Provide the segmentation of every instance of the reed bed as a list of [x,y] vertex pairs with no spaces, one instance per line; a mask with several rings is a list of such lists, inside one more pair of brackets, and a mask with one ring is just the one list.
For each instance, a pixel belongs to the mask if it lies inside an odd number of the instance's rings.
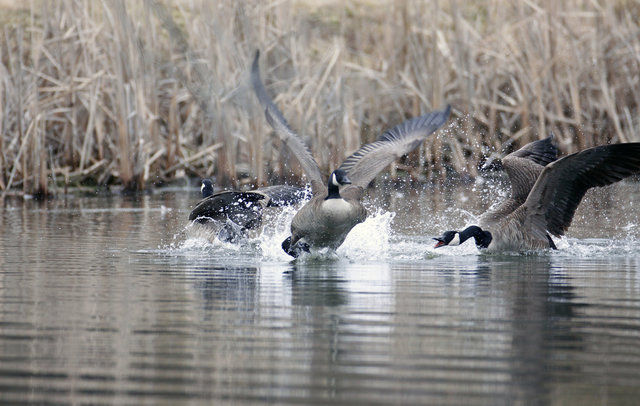
[[262,50],[261,68],[266,84],[293,127],[306,139],[324,171],[329,172],[362,143],[372,141],[379,133],[405,119],[452,103],[455,112],[445,132],[391,168],[407,170],[416,179],[439,179],[456,174],[473,177],[485,155],[514,148],[553,131],[564,153],[598,144],[639,140],[640,68],[640,4],[628,1],[550,0],[511,2],[505,0],[393,1],[203,1],[44,0],[22,8],[21,2],[4,2],[0,38],[0,190],[46,196],[68,186],[121,186],[124,191],[135,191],[186,178],[214,177],[221,187],[300,181],[301,169],[271,134],[249,86],[249,68],[255,49]]

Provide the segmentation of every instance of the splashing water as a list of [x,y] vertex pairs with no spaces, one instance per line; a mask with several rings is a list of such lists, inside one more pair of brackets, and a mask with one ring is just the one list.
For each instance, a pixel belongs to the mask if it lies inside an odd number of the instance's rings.
[[341,247],[338,248],[337,253],[351,260],[360,262],[364,261],[385,259],[389,257],[390,243],[390,238],[392,235],[392,223],[396,213],[390,212],[386,212],[378,207],[373,214],[370,214],[364,222],[355,226],[348,235]]
[[161,249],[169,256],[190,257],[205,259],[213,257],[220,259],[229,259],[235,262],[239,259],[246,261],[252,261],[259,257],[250,240],[247,240],[239,244],[234,244],[221,241],[217,238],[218,229],[209,225],[194,223],[189,223],[183,230],[174,236],[174,241]]
[[560,244],[557,244],[558,250],[553,252],[554,256],[565,258],[574,257],[583,259],[588,258],[599,259],[597,258],[628,257],[638,257],[640,253],[638,246],[638,242],[634,237],[622,239],[592,238],[581,239],[573,238],[562,238]]
[[269,261],[283,261],[291,260],[290,256],[284,252],[281,246],[282,242],[290,235],[290,225],[293,218],[299,207],[283,207],[280,211],[276,210],[265,212],[264,225],[261,231],[255,238],[256,244],[259,248],[263,259]]
[[[231,244],[222,242],[215,238],[217,234],[213,228],[197,224],[190,224],[186,226],[182,234],[184,239],[176,242],[165,248],[176,254],[188,255],[192,253],[205,251],[209,254],[225,254],[225,256],[251,253],[263,261],[288,261],[292,258],[282,250],[281,244],[290,234],[290,223],[298,208],[294,207],[287,207],[280,209],[266,211],[262,229],[258,231],[252,231],[248,239],[240,244]],[[355,226],[337,252],[324,249],[314,252],[311,258],[318,259],[346,258],[352,261],[360,261],[381,260],[389,257],[390,245],[390,238],[392,234],[392,222],[396,214],[377,208],[364,222]],[[181,237],[175,236],[176,241]]]
[[[434,205],[429,202],[419,210],[412,210],[410,205],[405,206],[399,205],[397,211],[386,211],[384,201],[375,203],[375,198],[365,202],[370,214],[366,221],[354,227],[338,251],[321,250],[313,255],[306,255],[298,260],[345,260],[350,262],[417,261],[439,258],[451,260],[456,257],[467,258],[488,255],[477,249],[473,241],[454,247],[435,248],[432,238],[441,235],[443,231],[459,229],[477,221],[476,215],[483,212],[491,205],[480,196],[468,194],[476,200],[455,204]],[[216,239],[216,231],[198,224],[189,224],[176,234],[169,246],[159,247],[170,255],[207,257],[236,262],[241,260],[268,263],[288,262],[293,259],[282,250],[281,243],[290,235],[289,226],[299,207],[283,207],[265,209],[263,228],[249,232],[249,238],[239,244],[224,243]],[[640,256],[638,216],[631,203],[610,212],[590,209],[588,198],[579,209],[566,238],[554,238],[558,251],[544,250],[537,252],[515,253],[511,255],[537,255],[564,258],[596,258],[610,256]],[[482,189],[490,189],[489,196],[503,193],[497,182],[490,180]],[[624,201],[631,200],[624,184],[620,184]],[[625,215],[620,221],[616,221],[615,214],[624,210]],[[405,195],[398,195],[398,199],[407,199]]]

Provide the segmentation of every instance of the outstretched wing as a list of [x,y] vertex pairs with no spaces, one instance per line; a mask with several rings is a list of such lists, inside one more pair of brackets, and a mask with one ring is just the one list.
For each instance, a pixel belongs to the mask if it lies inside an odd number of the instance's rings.
[[511,198],[519,204],[523,204],[526,199],[545,166],[557,159],[558,148],[553,142],[553,133],[550,136],[544,139],[532,142],[509,154],[502,159],[502,166],[509,178],[512,191]]
[[626,143],[594,147],[569,155],[546,166],[530,193],[525,203],[527,214],[527,222],[525,226],[538,237],[544,238],[546,231],[556,236],[562,236],[570,225],[578,205],[589,188],[610,185],[636,173],[640,173],[640,143]]
[[556,146],[553,142],[553,133],[550,136],[544,139],[532,142],[498,160],[500,168],[506,172],[509,178],[511,187],[511,195],[507,198],[483,214],[479,219],[479,225],[493,224],[499,221],[513,212],[521,206],[526,200],[535,183],[547,164],[556,160],[558,150]]
[[364,145],[346,159],[339,168],[346,171],[353,185],[365,188],[377,175],[383,169],[396,159],[410,152],[417,147],[431,134],[443,125],[450,115],[451,107],[447,106],[445,110],[432,112],[406,121],[384,132],[375,142]]
[[266,120],[283,142],[291,151],[295,155],[312,185],[312,190],[314,194],[318,191],[324,189],[324,184],[320,170],[308,147],[296,133],[292,130],[281,112],[268,94],[261,79],[259,69],[259,58],[260,54],[258,49],[252,64],[251,78],[254,91],[265,113]]
[[551,132],[549,136],[543,139],[531,142],[519,149],[507,155],[505,158],[514,157],[525,158],[538,164],[544,166],[556,160],[557,159],[558,149],[554,142],[554,134]]

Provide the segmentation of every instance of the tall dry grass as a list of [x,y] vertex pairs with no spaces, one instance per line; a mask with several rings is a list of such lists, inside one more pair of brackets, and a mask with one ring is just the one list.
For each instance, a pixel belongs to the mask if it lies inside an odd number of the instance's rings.
[[451,103],[456,111],[445,134],[428,142],[398,167],[435,179],[454,172],[473,176],[484,153],[519,145],[554,131],[564,153],[597,144],[639,140],[640,68],[640,7],[637,2],[585,0],[511,2],[504,0],[378,1],[181,1],[65,0],[30,2],[30,8],[21,9],[20,2],[2,13],[3,30],[0,34],[0,189],[47,195],[63,186],[121,184],[125,190],[137,190],[183,177],[215,177],[220,185],[278,182],[300,177],[300,168],[270,133],[248,84],[248,70],[254,50],[261,48],[263,77],[285,115],[307,141],[324,170],[333,168],[350,152],[401,120]]

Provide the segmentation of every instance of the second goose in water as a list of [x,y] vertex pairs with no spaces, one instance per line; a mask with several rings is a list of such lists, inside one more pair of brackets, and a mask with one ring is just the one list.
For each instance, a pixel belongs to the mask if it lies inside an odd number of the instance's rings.
[[396,159],[418,147],[428,136],[442,126],[448,119],[450,112],[449,105],[444,111],[436,111],[408,120],[385,132],[374,142],[363,146],[343,161],[338,169],[331,173],[328,184],[324,183],[319,167],[307,147],[300,138],[289,126],[284,117],[266,91],[259,75],[259,52],[256,52],[251,74],[253,87],[263,109],[267,120],[278,136],[297,158],[310,181],[313,197],[295,215],[291,223],[291,235],[282,243],[282,247],[289,255],[296,257],[303,251],[307,251],[311,248],[320,248],[327,247],[335,250],[341,245],[352,228],[366,219],[368,213],[361,202],[365,189],[378,173]]
[[491,251],[517,251],[549,248],[556,249],[555,244],[549,235],[561,237],[569,227],[578,206],[588,189],[612,184],[632,175],[640,172],[640,143],[629,143],[598,146],[575,153],[554,161],[557,149],[552,144],[552,137],[529,144],[502,159],[502,165],[511,182],[511,196],[496,207],[481,216],[477,225],[473,225],[461,231],[446,231],[441,237],[433,238],[437,241],[436,248],[448,245],[458,245],[470,238],[474,239],[477,247]]
[[264,209],[268,207],[282,207],[296,204],[307,198],[305,190],[294,186],[284,185],[269,186],[247,191],[238,191],[228,190],[214,193],[213,184],[210,179],[204,179],[201,186],[202,200],[194,207],[189,216],[189,220],[203,224],[208,224],[219,230],[217,236],[221,241],[234,243],[246,238],[248,230],[259,228],[262,224],[263,214]]

